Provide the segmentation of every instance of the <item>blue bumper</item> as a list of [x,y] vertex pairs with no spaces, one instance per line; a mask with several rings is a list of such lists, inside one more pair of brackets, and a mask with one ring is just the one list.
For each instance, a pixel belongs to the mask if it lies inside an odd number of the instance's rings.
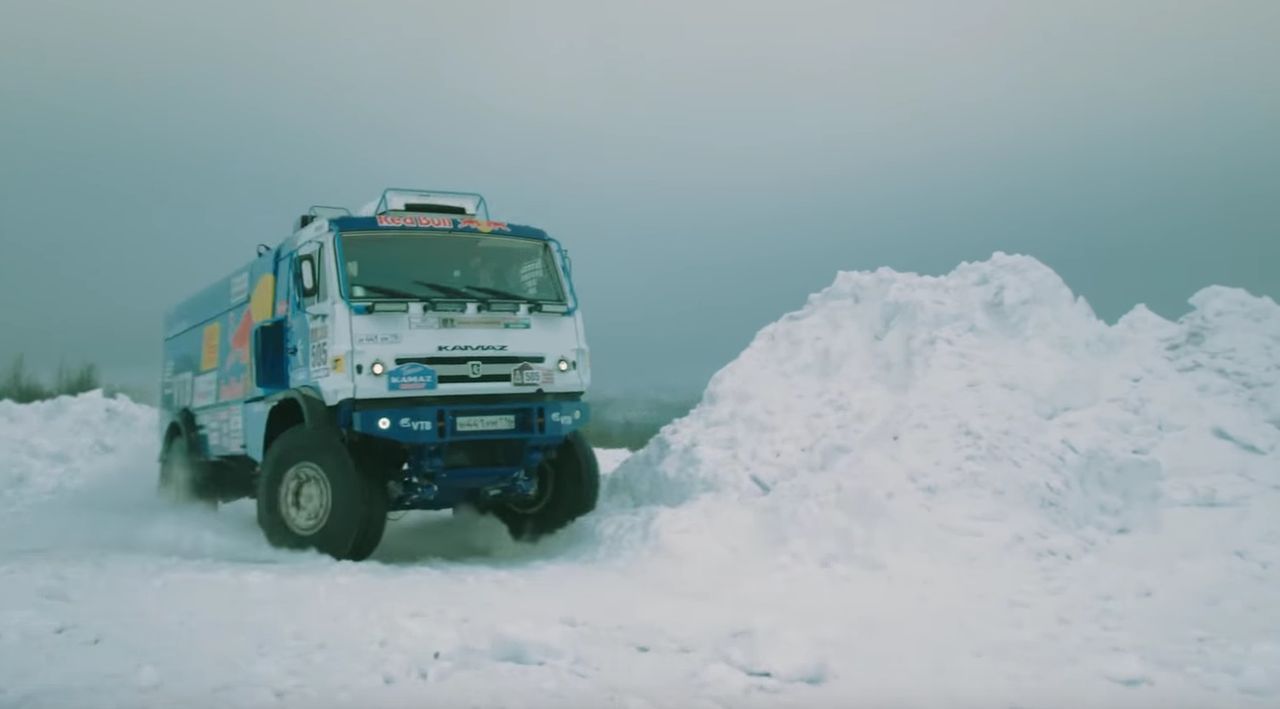
[[405,444],[430,446],[462,441],[493,440],[525,440],[534,445],[548,445],[557,443],[588,422],[589,406],[580,400],[531,403],[510,403],[405,405],[363,406],[358,410],[350,408],[340,414],[341,423],[360,434],[393,440]]

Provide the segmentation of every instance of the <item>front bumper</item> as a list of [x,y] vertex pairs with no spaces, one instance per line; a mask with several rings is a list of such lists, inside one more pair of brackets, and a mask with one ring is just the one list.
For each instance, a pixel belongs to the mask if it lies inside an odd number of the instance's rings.
[[[506,402],[498,401],[451,404],[446,402],[416,403],[393,400],[363,401],[357,406],[349,402],[339,405],[339,423],[343,427],[363,435],[391,440],[408,445],[437,445],[463,441],[504,440],[524,440],[534,444],[551,444],[561,440],[587,423],[589,416],[589,406],[581,401]],[[492,425],[497,421],[503,427],[495,429],[477,429],[477,425]]]

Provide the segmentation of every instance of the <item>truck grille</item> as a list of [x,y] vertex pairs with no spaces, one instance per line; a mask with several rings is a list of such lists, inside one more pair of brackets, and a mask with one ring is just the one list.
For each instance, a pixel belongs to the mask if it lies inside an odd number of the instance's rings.
[[509,372],[505,374],[483,374],[478,377],[473,377],[469,375],[447,374],[438,374],[438,379],[439,383],[480,383],[511,382],[512,376]]
[[540,364],[545,362],[546,358],[542,356],[522,356],[514,355],[492,356],[480,355],[476,356],[456,355],[446,356],[400,357],[395,359],[396,364],[417,363],[434,366],[443,365],[469,365],[470,362],[477,361],[485,365],[492,364],[519,364],[523,363]]
[[513,368],[521,364],[543,364],[547,357],[539,355],[522,356],[518,355],[448,355],[443,356],[396,357],[395,364],[418,363],[428,365],[436,369],[438,380],[440,384],[510,382]]

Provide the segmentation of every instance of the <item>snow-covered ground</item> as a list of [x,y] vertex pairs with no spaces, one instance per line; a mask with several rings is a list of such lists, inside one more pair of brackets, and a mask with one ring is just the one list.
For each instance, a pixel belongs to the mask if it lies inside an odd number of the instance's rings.
[[1139,307],[1113,326],[1100,322],[1052,271],[1030,258],[1000,255],[936,278],[891,272],[844,273],[800,310],[761,331],[745,352],[714,377],[701,404],[637,455],[600,451],[608,476],[600,510],[562,533],[533,546],[513,544],[492,519],[413,513],[393,522],[373,561],[356,564],[266,548],[247,502],[210,512],[170,508],[154,500],[155,411],[93,395],[23,406],[0,402],[0,706],[618,706],[1274,707],[1280,695],[1280,306],[1237,290],[1214,287],[1194,295],[1191,314],[1170,323]]

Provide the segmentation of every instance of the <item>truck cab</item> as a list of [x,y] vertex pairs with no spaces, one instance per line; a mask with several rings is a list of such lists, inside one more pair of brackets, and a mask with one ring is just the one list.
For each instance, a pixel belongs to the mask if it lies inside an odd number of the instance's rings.
[[299,219],[295,231],[275,247],[261,246],[255,260],[176,307],[165,320],[161,489],[174,498],[210,501],[256,496],[259,522],[270,542],[281,546],[318,548],[340,558],[364,558],[377,546],[388,511],[470,506],[500,518],[516,538],[536,538],[593,509],[599,485],[595,457],[580,432],[590,413],[582,398],[590,382],[590,360],[568,254],[545,230],[490,219],[484,197],[474,193],[387,189],[373,206],[356,215],[342,208],[314,207]]

